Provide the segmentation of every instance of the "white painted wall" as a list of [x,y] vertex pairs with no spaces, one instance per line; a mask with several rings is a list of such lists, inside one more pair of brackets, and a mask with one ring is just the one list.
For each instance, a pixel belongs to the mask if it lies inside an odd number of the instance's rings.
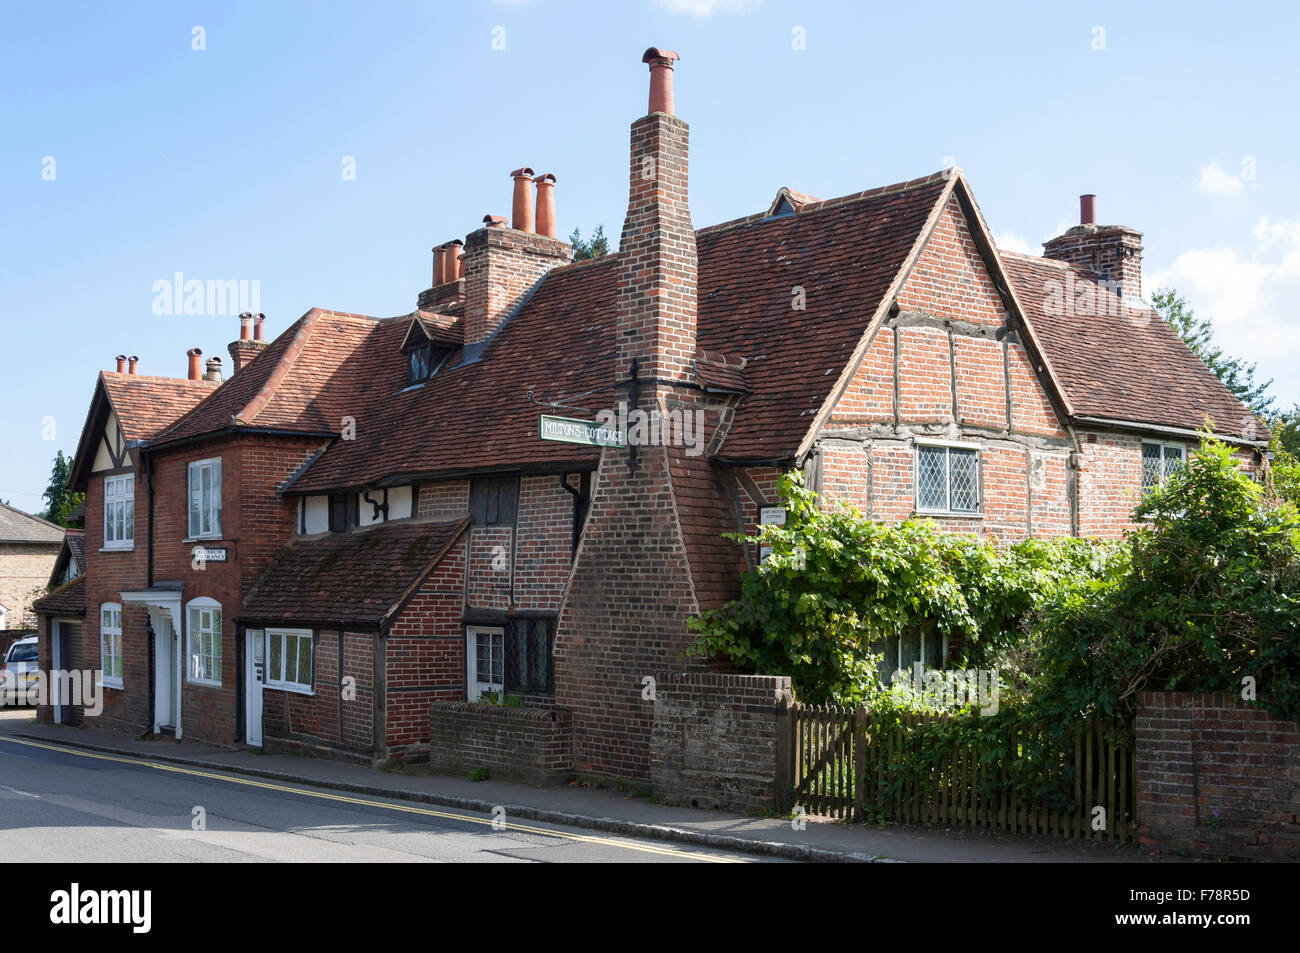
[[304,503],[305,534],[310,535],[329,531],[329,496],[306,496]]

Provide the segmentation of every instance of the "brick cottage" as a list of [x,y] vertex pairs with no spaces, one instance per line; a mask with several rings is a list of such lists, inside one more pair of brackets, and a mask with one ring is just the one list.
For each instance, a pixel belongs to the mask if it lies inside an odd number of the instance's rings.
[[[784,187],[758,214],[697,231],[688,207],[688,126],[673,113],[674,52],[649,49],[650,110],[631,125],[628,207],[618,252],[580,263],[556,236],[555,176],[514,170],[512,219],[489,215],[480,229],[436,247],[433,281],[410,314],[386,319],[313,308],[271,342],[262,337],[262,316],[244,315],[229,378],[193,349],[187,381],[140,376],[122,368],[99,376],[71,480],[87,497],[85,574],[41,603],[42,664],[103,669],[107,696],[100,726],[230,744],[290,746],[364,760],[426,756],[451,769],[508,749],[525,761],[518,774],[548,780],[571,773],[647,779],[654,703],[642,695],[644,676],[683,669],[689,617],[729,600],[760,553],[722,538],[773,516],[777,477],[797,467],[828,502],[847,499],[878,521],[928,515],[948,529],[997,538],[1122,535],[1140,495],[1183,459],[1207,418],[1252,469],[1262,466],[1266,435],[1253,417],[1158,317],[1141,304],[1141,233],[1096,223],[1086,195],[1081,223],[1031,257],[997,250],[964,175],[957,169],[825,201]],[[651,409],[670,426],[624,440],[571,421],[604,421]],[[896,661],[942,664],[942,646],[901,642]],[[76,706],[47,706],[41,719],[80,722]]]

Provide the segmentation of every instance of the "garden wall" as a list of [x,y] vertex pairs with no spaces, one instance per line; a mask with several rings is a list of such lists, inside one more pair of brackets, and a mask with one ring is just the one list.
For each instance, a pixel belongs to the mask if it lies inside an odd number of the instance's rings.
[[787,810],[790,792],[788,712],[793,696],[790,677],[733,675],[701,672],[656,675],[652,733],[650,780],[656,802],[743,812],[768,809]]
[[1237,859],[1300,860],[1300,724],[1271,717],[1269,713],[1232,696],[1177,692],[1142,694],[1136,722],[1138,793],[1142,845],[1159,849],[1184,851],[1198,855]]
[[479,767],[486,769],[490,777],[522,781],[539,785],[563,783],[572,775],[572,715],[567,711],[555,708],[518,708],[486,703],[461,702],[435,702],[431,705],[429,759],[433,770],[464,775]]

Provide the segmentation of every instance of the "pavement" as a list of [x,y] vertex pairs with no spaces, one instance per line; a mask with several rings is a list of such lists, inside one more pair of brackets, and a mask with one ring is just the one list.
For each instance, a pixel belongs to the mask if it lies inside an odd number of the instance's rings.
[[143,741],[135,737],[93,729],[38,725],[31,710],[0,709],[0,737],[41,743],[165,765],[182,765],[300,786],[317,791],[341,791],[390,801],[444,806],[480,819],[502,814],[514,821],[529,821],[571,829],[591,830],[643,842],[667,842],[761,858],[822,862],[1040,863],[1151,862],[1164,859],[1130,847],[1029,836],[945,829],[844,823],[810,817],[801,827],[787,818],[749,816],[653,803],[648,799],[608,789],[574,785],[545,787],[489,779],[475,782],[463,777],[433,774],[415,768],[389,773],[357,764],[293,755],[267,754],[170,739]]

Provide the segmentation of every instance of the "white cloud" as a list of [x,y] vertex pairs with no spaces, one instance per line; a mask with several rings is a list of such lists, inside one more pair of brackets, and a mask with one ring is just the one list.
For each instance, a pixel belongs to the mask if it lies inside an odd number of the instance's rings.
[[1197,190],[1214,194],[1234,196],[1239,195],[1244,186],[1243,180],[1238,176],[1227,173],[1213,162],[1200,169]]
[[1000,249],[1034,256],[1041,255],[1041,248],[1033,245],[1026,239],[1016,232],[1006,231],[994,235],[994,243]]
[[1162,286],[1176,289],[1198,315],[1213,319],[1218,344],[1228,353],[1258,364],[1263,379],[1274,378],[1274,391],[1284,405],[1300,398],[1300,314],[1294,304],[1300,300],[1300,221],[1272,221],[1265,216],[1252,228],[1253,247],[1246,252],[1224,245],[1183,251],[1167,269],[1152,272],[1143,282],[1147,294]]
[[683,13],[700,18],[707,18],[716,13],[743,13],[761,4],[762,0],[654,0],[658,4],[672,13]]

